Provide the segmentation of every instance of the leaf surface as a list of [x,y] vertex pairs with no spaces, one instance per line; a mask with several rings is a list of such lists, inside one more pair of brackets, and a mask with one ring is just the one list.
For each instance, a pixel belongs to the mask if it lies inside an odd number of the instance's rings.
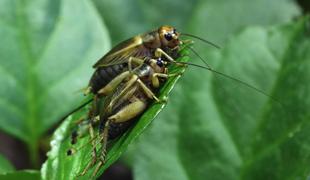
[[0,36],[2,37],[0,49],[0,81],[1,85],[0,92],[0,129],[23,140],[28,144],[30,152],[35,156],[37,149],[36,147],[38,139],[67,112],[81,102],[82,97],[78,91],[86,86],[92,71],[91,65],[108,50],[110,44],[108,35],[102,20],[98,15],[91,2],[86,1],[62,0],[34,0],[30,1],[16,0],[3,0],[0,5],[1,23]]

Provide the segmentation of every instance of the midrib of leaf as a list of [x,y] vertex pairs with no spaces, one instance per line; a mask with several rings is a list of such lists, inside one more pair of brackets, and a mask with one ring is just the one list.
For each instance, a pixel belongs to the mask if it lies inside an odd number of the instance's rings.
[[16,10],[17,24],[18,29],[20,34],[19,38],[20,48],[26,64],[25,75],[26,73],[26,85],[25,90],[26,98],[26,102],[27,107],[25,107],[25,121],[27,132],[28,137],[26,138],[31,160],[33,165],[37,166],[39,162],[38,163],[37,146],[38,134],[38,130],[40,126],[39,121],[35,121],[38,115],[38,109],[36,105],[36,90],[37,83],[36,78],[36,73],[35,68],[36,58],[32,51],[30,42],[28,34],[29,33],[28,26],[26,20],[26,16],[24,11],[26,6],[24,1],[18,1]]

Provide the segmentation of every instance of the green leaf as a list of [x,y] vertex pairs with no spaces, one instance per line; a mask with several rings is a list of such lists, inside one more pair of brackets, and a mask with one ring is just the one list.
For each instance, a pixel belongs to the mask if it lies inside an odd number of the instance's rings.
[[14,171],[14,167],[9,160],[7,160],[4,156],[0,154],[0,174],[6,173],[12,171]]
[[32,170],[24,170],[22,171],[17,171],[4,174],[0,174],[0,179],[3,180],[21,180],[19,179],[26,180],[40,180],[40,173],[38,171]]
[[0,129],[19,138],[27,143],[30,147],[30,151],[35,155],[37,141],[44,132],[58,121],[67,112],[74,107],[83,99],[77,91],[86,86],[89,78],[92,72],[91,66],[98,58],[104,54],[109,47],[109,38],[105,27],[94,8],[91,2],[87,1],[61,0],[34,0],[30,1],[18,0],[2,0],[0,5],[1,23],[0,35],[2,38],[0,48],[0,81],[1,85],[0,94]]
[[[68,117],[56,131],[51,142],[52,150],[48,154],[48,159],[43,166],[42,171],[42,177],[49,180],[56,179],[74,179],[80,174],[91,160],[91,150],[90,137],[87,136],[79,140],[76,146],[79,152],[68,157],[67,152],[71,147],[70,133],[72,133],[76,121],[88,114],[89,107],[87,106]],[[103,167],[100,170],[100,174],[119,158],[127,148],[145,129],[159,113],[164,108],[166,104],[153,103],[143,114],[137,121],[130,130],[126,131],[120,138],[113,142],[112,146],[109,149],[107,156],[107,160]],[[168,95],[173,88],[179,77],[175,77],[168,80],[160,90],[158,97],[163,98]],[[183,67],[174,67],[169,70],[173,73],[182,72],[186,69]],[[80,179],[89,179],[94,169],[92,169],[84,176]],[[179,61],[187,61],[188,57],[181,57]],[[82,149],[78,147],[83,147]]]
[[139,140],[138,147],[135,151],[134,172],[136,180],[149,179],[196,179],[306,179],[310,173],[310,120],[310,73],[310,38],[309,17],[289,25],[279,26],[268,29],[260,27],[251,27],[232,38],[224,48],[212,58],[219,62],[218,70],[249,83],[266,92],[281,102],[283,105],[253,90],[220,76],[210,76],[208,72],[193,68],[185,73],[179,85],[175,87],[167,107]]

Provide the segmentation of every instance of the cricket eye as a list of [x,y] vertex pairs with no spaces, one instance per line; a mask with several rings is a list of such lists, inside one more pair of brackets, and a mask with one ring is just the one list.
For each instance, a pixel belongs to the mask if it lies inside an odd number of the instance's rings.
[[171,33],[166,33],[164,36],[167,41],[171,41],[173,38]]
[[160,59],[158,59],[156,63],[159,67],[163,67],[164,64],[162,60]]

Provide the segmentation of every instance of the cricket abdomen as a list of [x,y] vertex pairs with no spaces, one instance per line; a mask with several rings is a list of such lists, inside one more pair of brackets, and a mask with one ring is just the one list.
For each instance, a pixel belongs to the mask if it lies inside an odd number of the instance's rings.
[[126,132],[131,126],[134,122],[135,121],[127,121],[129,122],[117,123],[111,123],[110,126],[108,136],[108,140],[112,140],[120,136]]
[[127,70],[127,63],[122,63],[124,64],[118,64],[105,67],[101,67],[97,68],[93,75],[92,75],[89,85],[91,88],[91,92],[95,94],[102,88],[107,85],[110,81],[123,72]]

